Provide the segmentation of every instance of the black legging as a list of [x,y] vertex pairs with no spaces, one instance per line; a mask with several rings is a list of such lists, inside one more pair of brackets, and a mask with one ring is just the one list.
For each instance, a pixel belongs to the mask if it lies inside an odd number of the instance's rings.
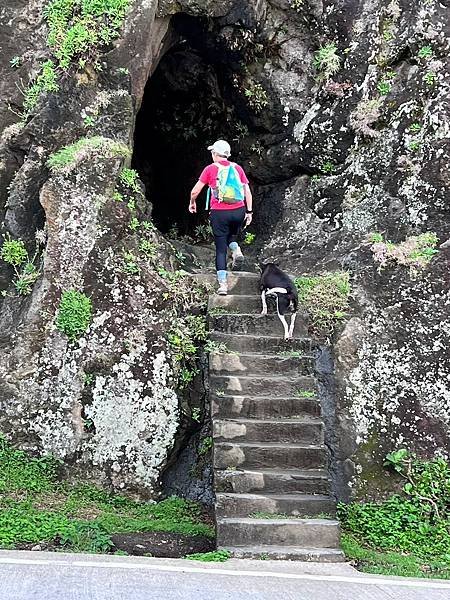
[[226,260],[228,247],[230,243],[236,241],[237,236],[244,221],[246,213],[245,207],[227,210],[212,210],[210,214],[210,219],[214,235],[216,250],[216,271],[227,270]]

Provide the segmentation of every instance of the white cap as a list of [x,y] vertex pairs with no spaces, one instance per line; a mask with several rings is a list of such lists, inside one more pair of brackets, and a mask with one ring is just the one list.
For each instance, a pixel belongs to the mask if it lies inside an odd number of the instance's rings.
[[222,156],[229,157],[231,153],[231,148],[229,144],[229,143],[224,140],[217,140],[213,145],[208,147],[207,149],[216,153]]

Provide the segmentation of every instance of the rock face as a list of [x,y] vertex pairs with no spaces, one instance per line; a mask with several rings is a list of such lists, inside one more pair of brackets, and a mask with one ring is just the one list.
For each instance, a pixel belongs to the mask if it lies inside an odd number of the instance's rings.
[[[442,248],[423,268],[390,260],[381,270],[367,237],[376,231],[397,244],[425,232],[434,232],[441,244],[449,236],[448,186],[448,34],[445,2],[361,0],[326,2],[312,0],[230,1],[223,2],[134,0],[114,41],[75,57],[68,68],[57,68],[57,89],[40,94],[37,104],[20,120],[24,89],[56,51],[47,45],[48,27],[43,11],[51,0],[15,1],[0,9],[0,202],[2,233],[23,241],[39,273],[29,296],[15,292],[13,268],[0,262],[0,285],[5,294],[0,300],[0,429],[22,447],[58,454],[73,474],[89,475],[118,489],[155,496],[162,471],[179,450],[193,422],[182,416],[187,410],[176,388],[177,366],[166,333],[199,303],[185,290],[178,298],[166,273],[178,267],[174,251],[157,230],[140,225],[151,221],[152,205],[164,231],[170,228],[171,210],[161,210],[161,185],[179,177],[177,190],[189,189],[205,156],[205,142],[219,135],[230,138],[255,187],[255,229],[261,258],[273,258],[295,275],[344,268],[352,274],[353,313],[333,341],[335,378],[330,356],[323,376],[328,415],[328,440],[338,496],[346,499],[351,492],[373,496],[383,493],[382,459],[386,452],[405,445],[425,455],[450,451],[449,311],[449,249]],[[127,187],[122,168],[130,166],[136,117],[142,105],[139,126],[155,131],[180,119],[160,150],[172,171],[162,179],[155,175],[157,168],[137,130],[133,161],[147,187],[147,200],[137,182]],[[55,326],[62,292],[79,289],[92,299],[92,321],[86,333],[73,343]],[[161,102],[143,97],[147,82],[155,70],[164,92]],[[68,164],[48,167],[50,156],[80,140]],[[200,120],[180,95],[181,88],[203,115],[213,116]],[[183,201],[174,201],[173,225],[178,223]],[[208,82],[190,75],[193,64]],[[162,110],[156,121],[150,112]],[[177,76],[176,63],[185,67]]]

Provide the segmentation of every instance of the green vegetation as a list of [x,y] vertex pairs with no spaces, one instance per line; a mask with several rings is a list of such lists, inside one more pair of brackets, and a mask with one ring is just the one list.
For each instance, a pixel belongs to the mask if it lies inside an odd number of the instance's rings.
[[185,558],[189,560],[194,560],[204,562],[224,562],[231,558],[231,553],[226,550],[218,550],[204,553],[196,553],[188,555]]
[[250,107],[254,109],[257,113],[262,111],[269,103],[267,93],[261,84],[251,81],[250,80],[247,87],[244,88],[244,93]]
[[59,85],[57,81],[57,74],[55,70],[55,66],[53,60],[48,60],[42,64],[40,73],[35,80],[27,89],[24,93],[24,97],[23,108],[25,113],[24,117],[26,118],[31,111],[36,107],[39,97],[42,92],[57,92],[59,89]]
[[371,234],[369,240],[372,244],[372,250],[375,261],[380,263],[380,269],[391,263],[407,266],[414,268],[424,268],[438,252],[437,245],[439,240],[434,232],[427,232],[417,236],[413,236],[400,243],[396,244],[384,239],[382,235],[378,233]]
[[388,455],[384,464],[405,479],[402,494],[395,494],[383,502],[370,502],[359,504],[339,505],[338,512],[344,532],[343,547],[348,556],[360,562],[364,570],[372,572],[416,576],[429,576],[450,578],[450,464],[440,456],[429,461],[424,461],[411,454],[404,448]]
[[244,242],[246,245],[250,245],[253,244],[256,238],[256,235],[253,233],[247,232],[245,235]]
[[60,68],[66,69],[77,59],[80,66],[84,66],[88,59],[93,57],[99,49],[109,44],[118,37],[123,21],[131,4],[131,0],[51,0],[44,11],[49,28],[47,43],[52,50]]
[[47,162],[47,166],[54,172],[63,171],[69,167],[77,164],[82,160],[94,153],[107,157],[125,157],[129,156],[130,152],[127,146],[111,139],[99,136],[93,137],[85,137],[72,144],[61,149],[50,156]]
[[200,224],[195,227],[194,234],[195,239],[199,241],[203,241],[207,242],[211,240],[213,236],[212,228],[210,223],[206,223],[204,224]]
[[335,166],[333,162],[329,160],[323,163],[320,168],[321,168],[321,171],[329,175],[333,174],[335,170]]
[[414,555],[395,552],[381,552],[370,549],[362,545],[351,535],[343,533],[341,539],[341,546],[347,558],[356,563],[358,570],[367,573],[396,576],[450,579],[450,569],[448,560],[444,559],[422,559]]
[[[97,60],[98,52],[117,38],[132,0],[51,0],[44,9],[44,13],[49,29],[47,44],[51,51],[53,56],[42,64],[40,72],[24,93],[24,120],[34,110],[41,92],[57,92],[59,88],[58,80],[60,72],[68,69],[71,64],[77,62],[79,67],[84,67],[89,60],[98,68]],[[20,66],[20,58],[14,57],[11,62],[13,67]]]
[[292,8],[298,12],[301,12],[304,8],[304,0],[290,0],[290,4]]
[[418,140],[412,140],[408,145],[408,149],[412,151],[412,152],[416,152],[420,150],[421,146],[421,142]]
[[302,398],[311,398],[316,396],[315,392],[310,390],[297,390],[296,392],[296,396]]
[[287,358],[295,358],[299,359],[302,358],[303,354],[301,351],[291,350],[287,351],[282,351],[278,353],[280,357]]
[[57,481],[59,462],[51,457],[31,458],[24,453],[13,448],[4,438],[0,436],[0,548],[8,548],[45,542],[65,551],[94,552],[112,551],[111,534],[118,533],[157,531],[166,531],[190,535],[205,535],[212,538],[214,533],[211,527],[202,521],[200,505],[174,497],[156,504],[139,503],[122,496],[110,494],[92,485],[72,485]]
[[130,275],[136,275],[140,273],[140,269],[138,264],[136,255],[131,251],[125,251],[125,249],[122,253],[123,257],[123,264],[122,271]]
[[435,72],[433,71],[429,71],[425,74],[424,78],[424,82],[425,82],[427,86],[432,87],[436,84],[437,80],[437,76]]
[[200,346],[207,341],[209,334],[207,328],[207,323],[205,315],[190,315],[176,319],[168,334],[168,340],[172,350],[176,368],[178,373],[178,386],[182,389],[190,384],[199,372],[196,365],[199,354]]
[[417,133],[421,131],[422,127],[419,123],[415,122],[410,125],[409,130],[412,133]]
[[249,514],[249,518],[260,519],[286,519],[293,518],[288,515],[284,513],[271,513],[259,511]]
[[198,454],[201,456],[207,454],[212,449],[213,445],[213,440],[211,436],[204,437],[200,444],[198,450]]
[[60,303],[56,323],[57,328],[62,332],[68,336],[70,342],[74,342],[84,334],[89,326],[92,315],[92,301],[83,293],[76,290],[70,290],[63,292]]
[[310,316],[312,330],[320,335],[331,335],[336,324],[344,319],[349,309],[350,284],[348,272],[335,272],[317,276],[303,276],[295,279],[295,284],[298,290],[300,303],[307,309]]
[[39,272],[35,264],[37,257],[37,251],[31,260],[23,241],[19,239],[13,240],[10,235],[6,235],[0,253],[0,258],[9,265],[13,267],[15,275],[13,282],[16,290],[19,295],[30,295],[33,285],[39,276]]
[[319,79],[328,80],[333,75],[339,71],[340,67],[340,58],[337,53],[337,45],[333,42],[320,47],[314,56],[314,66],[319,72]]
[[124,168],[120,174],[119,178],[121,183],[127,187],[132,191],[136,193],[140,193],[139,181],[139,177],[137,171],[133,169]]
[[428,59],[432,58],[433,54],[433,50],[431,46],[428,45],[426,46],[421,47],[418,53],[418,57],[422,59]]
[[10,66],[13,68],[18,68],[22,65],[22,61],[21,57],[17,56],[15,56],[8,62],[10,62]]

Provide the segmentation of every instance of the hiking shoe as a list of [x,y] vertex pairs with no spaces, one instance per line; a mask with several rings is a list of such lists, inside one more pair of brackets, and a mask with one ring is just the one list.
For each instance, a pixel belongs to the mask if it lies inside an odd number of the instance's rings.
[[241,266],[244,261],[244,256],[242,252],[240,247],[238,246],[237,250],[232,251],[232,266],[233,268]]
[[227,295],[228,290],[228,286],[226,281],[222,282],[219,282],[219,287],[217,291],[217,294],[220,295]]

